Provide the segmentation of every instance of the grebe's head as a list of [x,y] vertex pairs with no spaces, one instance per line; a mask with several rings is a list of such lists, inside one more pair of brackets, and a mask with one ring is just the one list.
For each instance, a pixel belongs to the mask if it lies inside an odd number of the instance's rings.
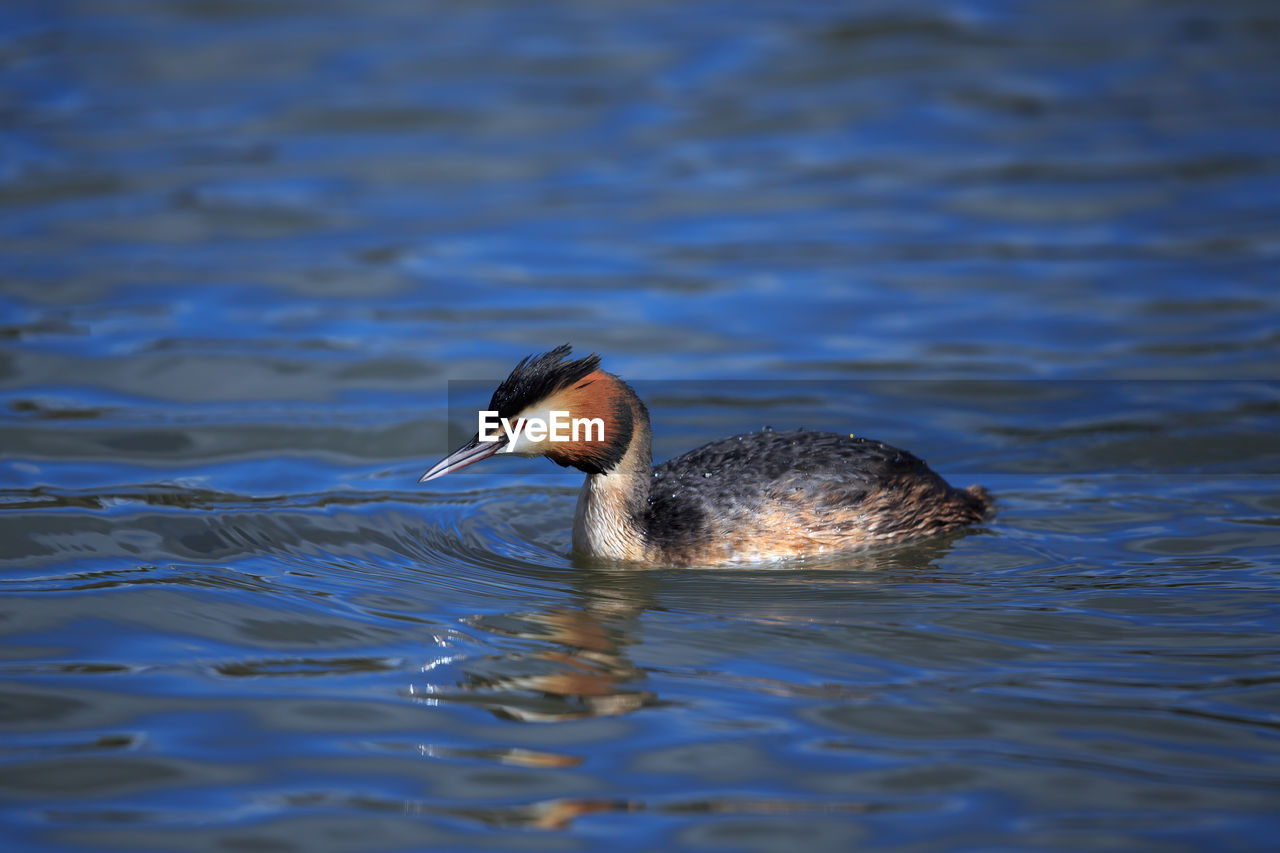
[[421,476],[420,483],[446,475],[501,452],[523,456],[545,456],[561,466],[572,466],[590,474],[602,473],[615,467],[625,455],[634,429],[633,393],[620,379],[599,369],[599,356],[595,354],[579,359],[569,359],[571,346],[566,343],[545,354],[523,358],[493,393],[488,410],[493,428],[486,432],[496,440],[483,441],[480,432]]

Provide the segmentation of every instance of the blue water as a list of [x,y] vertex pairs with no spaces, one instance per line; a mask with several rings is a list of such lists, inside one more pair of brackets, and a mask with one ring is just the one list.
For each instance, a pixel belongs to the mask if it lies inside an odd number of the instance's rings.
[[[1275,844],[1280,771],[1280,14],[1270,2],[767,4],[760,3],[30,2],[0,6],[0,833],[5,850],[697,850],[1258,849]],[[986,484],[1000,511],[986,526],[911,546],[779,569],[602,571],[567,556],[578,475],[540,460],[497,460],[420,487],[415,479],[471,427],[467,391],[499,381],[520,357],[569,341],[633,383],[652,410],[658,460],[735,431],[802,426],[860,433],[912,449],[957,485]]]

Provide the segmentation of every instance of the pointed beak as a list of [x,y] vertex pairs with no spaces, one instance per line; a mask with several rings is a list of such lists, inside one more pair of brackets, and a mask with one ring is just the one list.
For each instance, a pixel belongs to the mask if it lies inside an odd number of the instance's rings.
[[438,478],[476,463],[495,454],[506,444],[505,439],[491,442],[480,442],[478,435],[437,463],[422,475],[418,482],[423,483]]

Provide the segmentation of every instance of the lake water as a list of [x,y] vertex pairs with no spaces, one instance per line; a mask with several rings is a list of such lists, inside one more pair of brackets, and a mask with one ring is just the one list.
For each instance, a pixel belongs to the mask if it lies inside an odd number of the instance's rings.
[[[1274,844],[1280,821],[1280,12],[1272,2],[901,3],[95,2],[32,2],[0,6],[0,832],[5,850],[1165,850],[1257,849]],[[912,449],[957,485],[984,483],[1000,511],[985,527],[900,548],[782,569],[601,571],[567,556],[578,475],[541,460],[496,460],[422,487],[415,480],[469,424],[464,389],[491,386],[521,357],[569,341],[636,385],[653,412],[656,458],[763,425],[852,431]]]

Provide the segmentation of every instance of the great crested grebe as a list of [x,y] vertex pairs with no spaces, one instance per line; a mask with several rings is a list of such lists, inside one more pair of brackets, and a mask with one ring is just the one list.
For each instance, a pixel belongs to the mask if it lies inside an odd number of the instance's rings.
[[[545,456],[560,465],[576,467],[587,475],[578,499],[573,532],[573,552],[588,557],[678,566],[764,561],[866,549],[981,521],[991,513],[992,501],[982,486],[955,489],[913,454],[877,441],[838,434],[802,431],[753,433],[717,440],[652,468],[649,412],[631,387],[618,377],[599,369],[599,355],[566,361],[572,349],[567,344],[541,355],[523,358],[493,393],[489,408],[514,428],[498,429],[482,442],[480,433],[422,475],[419,482],[432,480],[504,451],[520,456]],[[582,432],[544,428],[555,421],[582,420]],[[543,428],[522,429],[538,422]]]

